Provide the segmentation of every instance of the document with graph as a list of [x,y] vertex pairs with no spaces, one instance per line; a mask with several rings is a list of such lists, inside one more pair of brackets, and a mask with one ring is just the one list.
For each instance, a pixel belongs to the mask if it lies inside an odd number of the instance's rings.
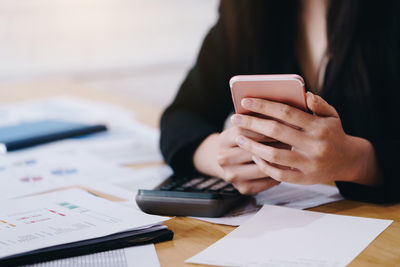
[[92,195],[82,190],[76,189],[70,189],[26,198],[7,200],[0,203],[0,261],[9,256],[59,245],[93,239],[120,233],[136,230],[140,233],[154,226],[158,229],[163,229],[162,222],[169,218],[146,214],[134,209]]
[[25,196],[40,193],[59,188],[69,186],[87,184],[94,184],[104,182],[115,182],[124,179],[132,179],[135,175],[135,170],[120,167],[115,164],[79,154],[70,155],[66,155],[54,152],[39,151],[41,152],[31,151],[29,152],[19,152],[7,155],[0,155],[0,190],[1,188],[0,200]]

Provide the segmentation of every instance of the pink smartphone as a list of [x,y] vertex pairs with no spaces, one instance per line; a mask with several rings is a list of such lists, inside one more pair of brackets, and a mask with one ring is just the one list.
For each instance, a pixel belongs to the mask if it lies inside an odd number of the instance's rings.
[[301,76],[294,74],[281,74],[279,75],[243,75],[235,76],[230,79],[230,86],[234,105],[236,113],[247,114],[251,112],[242,107],[241,100],[248,97],[266,99],[287,104],[307,112],[306,98],[304,81]]

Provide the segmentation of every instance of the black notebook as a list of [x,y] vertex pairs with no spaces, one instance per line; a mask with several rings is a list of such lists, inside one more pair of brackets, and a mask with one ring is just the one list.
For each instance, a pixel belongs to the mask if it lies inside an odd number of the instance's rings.
[[43,262],[58,259],[84,255],[110,250],[123,248],[127,247],[172,240],[173,236],[173,232],[167,228],[154,231],[154,228],[146,231],[135,231],[119,233],[108,236],[67,244],[46,248],[15,255],[0,259],[0,266],[15,266]]

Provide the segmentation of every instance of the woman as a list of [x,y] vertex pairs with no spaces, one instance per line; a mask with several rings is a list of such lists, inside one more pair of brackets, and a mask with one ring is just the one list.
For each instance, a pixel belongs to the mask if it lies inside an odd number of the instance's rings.
[[[391,202],[399,200],[400,178],[396,166],[400,144],[400,136],[398,123],[400,97],[400,42],[399,1],[336,0],[332,1],[311,0],[257,1],[221,1],[219,20],[206,37],[195,65],[185,79],[174,101],[164,112],[161,122],[161,150],[167,162],[178,173],[201,173],[220,177],[232,183],[243,194],[255,194],[282,182],[305,184],[335,182],[344,197],[359,200],[377,202]],[[304,77],[306,82],[308,107],[314,114],[309,114],[282,104],[260,99],[246,99],[241,104],[247,109],[298,126],[294,129],[276,121],[241,115],[232,115],[233,107],[228,82],[232,76],[240,74],[278,74],[297,73]],[[271,138],[286,144],[286,148],[270,142]],[[233,127],[223,128],[227,118],[232,121]]]

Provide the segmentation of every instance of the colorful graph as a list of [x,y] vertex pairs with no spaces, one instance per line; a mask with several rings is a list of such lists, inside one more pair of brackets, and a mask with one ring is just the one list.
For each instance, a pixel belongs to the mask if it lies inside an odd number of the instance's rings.
[[56,214],[60,216],[67,216],[64,214],[51,209],[48,209],[48,211],[54,214]]
[[29,159],[25,161],[25,165],[31,165],[36,164],[36,160],[34,159]]
[[26,224],[32,224],[45,221],[51,220],[51,218],[42,213],[40,213],[36,211],[33,211],[35,212],[25,214],[21,217],[14,218],[17,220],[17,221]]
[[0,220],[1,225],[5,226],[7,228],[13,228],[17,226],[11,223],[6,222],[8,221]]
[[38,182],[43,180],[43,177],[39,176],[27,176],[20,178],[20,181],[24,183]]
[[13,165],[16,166],[33,165],[37,163],[37,160],[35,159],[26,159],[28,160],[23,160],[15,162]]
[[75,168],[56,168],[58,169],[54,169],[50,172],[54,175],[61,175],[59,176],[71,175],[75,174],[79,171]]
[[66,216],[66,215],[53,209],[44,208],[43,210],[37,210],[37,209],[25,212],[21,214],[16,214],[12,217],[19,223],[24,224],[33,224],[48,221],[53,219],[54,217],[49,214],[49,213],[53,214],[57,216]]
[[60,206],[71,210],[73,210],[78,209],[75,211],[82,213],[82,212],[86,212],[90,210],[87,209],[79,206],[78,205],[67,202],[62,202],[57,204]]
[[93,218],[97,220],[110,223],[114,223],[119,221],[119,219],[117,218],[112,217],[102,213],[98,212],[92,210],[75,204],[68,202],[59,202],[57,205],[64,208],[80,214],[83,215],[83,214],[88,217]]
[[59,203],[58,205],[64,207],[64,208],[73,209],[79,208],[79,206],[66,202],[61,202],[63,203]]

